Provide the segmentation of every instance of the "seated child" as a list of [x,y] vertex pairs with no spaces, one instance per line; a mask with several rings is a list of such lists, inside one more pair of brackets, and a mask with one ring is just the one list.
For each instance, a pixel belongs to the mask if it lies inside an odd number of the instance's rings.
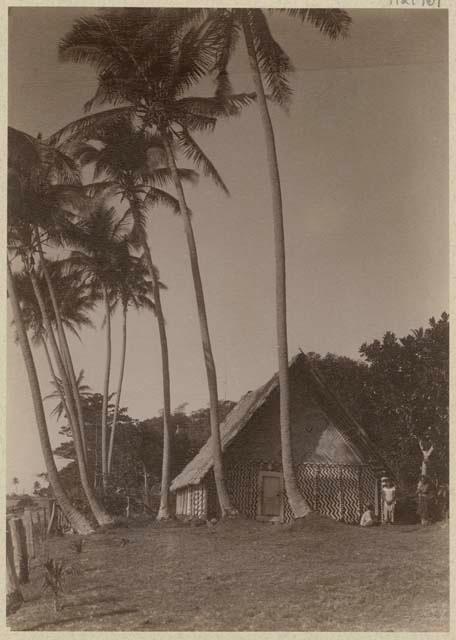
[[364,527],[373,526],[376,524],[373,505],[369,504],[367,506],[365,511],[361,517],[360,524],[360,526]]

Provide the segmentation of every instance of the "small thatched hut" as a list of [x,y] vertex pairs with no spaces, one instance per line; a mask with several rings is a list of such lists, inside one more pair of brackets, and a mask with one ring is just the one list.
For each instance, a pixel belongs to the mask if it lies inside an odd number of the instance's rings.
[[[372,503],[379,514],[380,477],[389,468],[362,428],[349,414],[304,354],[300,353],[290,363],[290,375],[293,456],[299,489],[315,511],[346,522],[358,522],[365,504]],[[279,417],[279,385],[277,373],[262,387],[243,396],[221,426],[221,434],[227,486],[235,507],[245,516],[262,520],[288,521],[293,517],[283,490]],[[176,516],[206,518],[217,517],[218,511],[212,468],[211,444],[209,439],[199,452],[172,482],[171,490],[176,493]]]

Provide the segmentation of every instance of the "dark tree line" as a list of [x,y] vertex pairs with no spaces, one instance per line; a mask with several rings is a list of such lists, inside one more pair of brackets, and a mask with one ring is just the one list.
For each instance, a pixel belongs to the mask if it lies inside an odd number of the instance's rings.
[[392,332],[386,332],[382,339],[363,344],[360,349],[361,361],[355,361],[350,358],[327,354],[324,358],[317,354],[309,354],[332,388],[336,390],[345,405],[385,454],[401,485],[405,488],[415,486],[420,473],[422,454],[419,441],[426,447],[434,445],[429,467],[431,477],[448,484],[449,462],[449,315],[443,312],[439,319],[431,318],[427,327],[414,330],[400,339]]

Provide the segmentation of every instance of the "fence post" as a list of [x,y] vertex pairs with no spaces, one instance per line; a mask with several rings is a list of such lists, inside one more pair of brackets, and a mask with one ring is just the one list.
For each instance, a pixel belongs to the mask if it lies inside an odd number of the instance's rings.
[[41,537],[42,540],[44,540],[46,536],[46,521],[45,510],[41,507],[38,511],[38,519]]
[[9,526],[13,550],[13,557],[16,574],[20,583],[23,584],[29,582],[29,573],[27,547],[25,529],[22,519],[14,517],[9,519]]
[[24,511],[23,520],[25,529],[26,537],[26,541],[28,553],[30,559],[35,558],[35,548],[33,530],[33,526],[31,512],[29,508],[25,508]]
[[6,590],[7,594],[6,603],[6,616],[10,615],[19,609],[23,601],[23,597],[20,589],[19,582],[15,569],[14,558],[14,554],[10,530],[7,525],[6,532]]
[[46,531],[46,535],[49,536],[53,527],[54,522],[56,515],[56,502],[57,501],[53,500],[51,509],[49,517]]
[[32,528],[33,532],[34,539],[35,545],[42,542],[41,537],[41,532],[39,515],[37,510],[36,509],[32,509],[30,513],[31,513]]

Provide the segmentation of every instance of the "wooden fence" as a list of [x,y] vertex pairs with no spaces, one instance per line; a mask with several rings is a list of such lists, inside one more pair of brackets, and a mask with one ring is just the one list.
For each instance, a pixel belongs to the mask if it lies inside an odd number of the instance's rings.
[[6,573],[7,583],[7,616],[17,610],[22,602],[20,585],[28,582],[30,570],[34,563],[38,563],[45,552],[51,506],[48,502],[45,506],[25,508],[22,512],[7,514],[6,533],[6,559],[7,569]]
[[[41,501],[41,506],[25,508],[20,512],[7,514],[6,538],[7,584],[7,615],[13,613],[22,603],[20,585],[29,582],[30,567],[44,560],[47,552],[47,538],[52,532],[66,533],[72,530],[71,525],[55,500]],[[140,510],[146,513],[154,513],[158,510],[159,496],[151,495],[144,501],[143,493],[131,491],[124,496],[124,513],[127,518]]]

